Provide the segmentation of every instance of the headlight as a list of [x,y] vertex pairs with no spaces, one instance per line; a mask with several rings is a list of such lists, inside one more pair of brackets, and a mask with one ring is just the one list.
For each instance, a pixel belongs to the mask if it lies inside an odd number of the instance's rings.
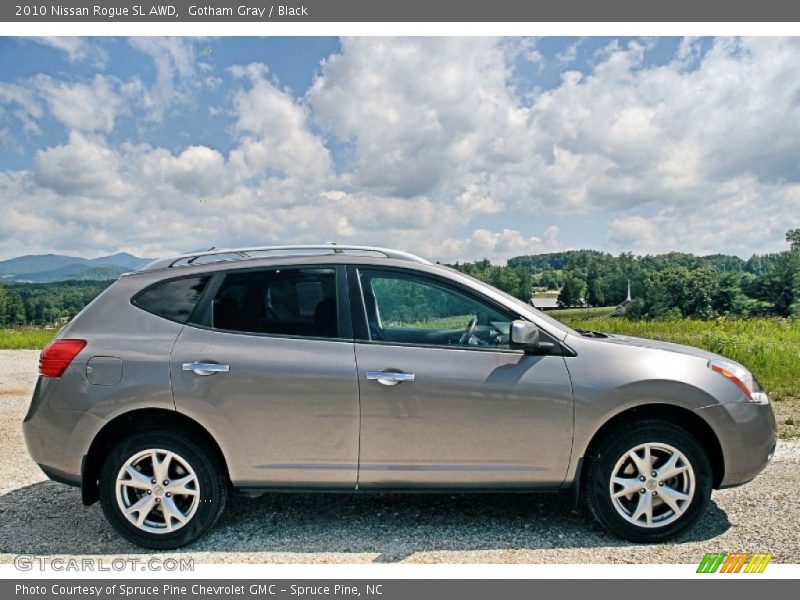
[[759,383],[752,374],[744,367],[734,362],[723,359],[714,359],[707,362],[708,367],[727,378],[737,385],[745,395],[748,401],[760,404],[768,404],[768,395],[764,392]]

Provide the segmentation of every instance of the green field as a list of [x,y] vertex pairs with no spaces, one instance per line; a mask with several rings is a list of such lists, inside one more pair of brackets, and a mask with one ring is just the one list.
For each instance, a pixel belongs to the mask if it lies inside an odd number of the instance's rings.
[[17,328],[15,329],[0,329],[0,349],[41,349],[54,337],[59,329],[29,328]]

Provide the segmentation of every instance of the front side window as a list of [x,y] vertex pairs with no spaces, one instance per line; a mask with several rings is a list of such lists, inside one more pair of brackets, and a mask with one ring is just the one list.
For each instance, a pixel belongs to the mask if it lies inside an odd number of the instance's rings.
[[488,304],[444,284],[408,273],[364,270],[360,272],[361,282],[370,340],[421,345],[431,345],[494,348],[508,348],[511,316]]
[[227,273],[212,302],[211,326],[216,329],[245,333],[286,335],[308,337],[334,338],[339,337],[338,312],[336,296],[336,270],[332,268],[288,268]]
[[134,297],[133,304],[146,311],[179,323],[185,324],[189,318],[210,279],[209,275],[201,275],[169,280],[158,283],[149,287]]

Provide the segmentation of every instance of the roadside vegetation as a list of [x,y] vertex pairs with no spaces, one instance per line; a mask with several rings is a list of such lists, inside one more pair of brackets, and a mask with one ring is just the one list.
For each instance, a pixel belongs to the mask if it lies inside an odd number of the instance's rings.
[[547,297],[547,291],[555,292],[560,307],[567,308],[586,306],[615,306],[625,301],[630,288],[632,301],[626,312],[627,317],[633,319],[657,319],[683,317],[699,319],[713,319],[720,316],[751,317],[800,317],[800,229],[790,229],[784,238],[790,247],[782,252],[752,256],[746,260],[739,257],[719,254],[700,256],[677,252],[655,255],[636,256],[631,253],[622,253],[617,256],[594,250],[582,250],[514,257],[505,266],[493,265],[487,260],[450,265],[455,269],[487,282],[527,302],[532,296]]
[[43,328],[15,328],[13,329],[0,329],[0,349],[4,350],[17,349],[41,349],[54,337],[58,330],[54,328],[47,329]]

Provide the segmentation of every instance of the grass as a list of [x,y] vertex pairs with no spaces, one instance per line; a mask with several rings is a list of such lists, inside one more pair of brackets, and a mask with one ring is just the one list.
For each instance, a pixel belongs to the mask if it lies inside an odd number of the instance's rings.
[[0,329],[0,349],[42,349],[56,334],[59,329],[29,328],[15,328],[13,329]]

